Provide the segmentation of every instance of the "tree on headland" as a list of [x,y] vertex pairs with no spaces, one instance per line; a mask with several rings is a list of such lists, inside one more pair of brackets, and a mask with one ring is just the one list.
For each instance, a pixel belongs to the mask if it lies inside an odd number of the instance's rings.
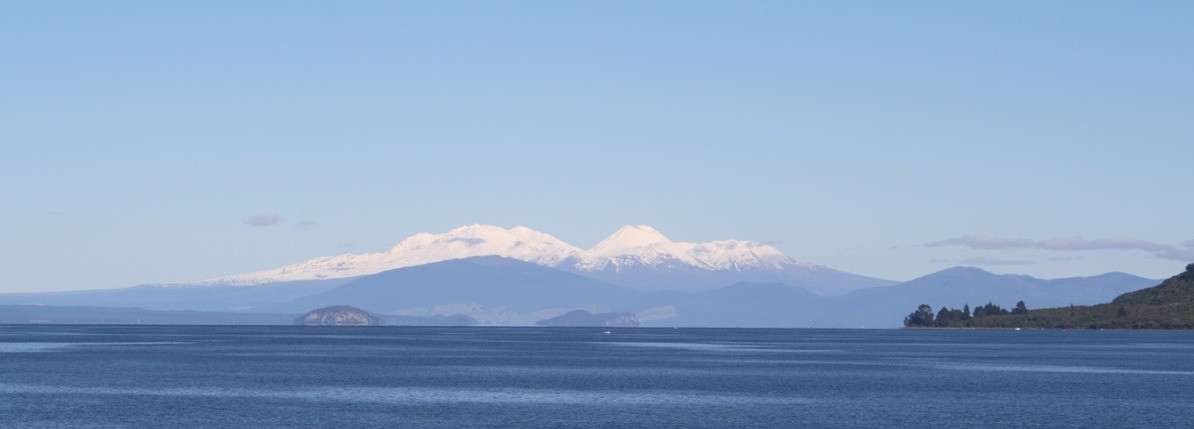
[[972,316],[968,303],[961,310],[952,308],[942,307],[934,314],[931,306],[927,304],[920,305],[916,311],[908,315],[904,320],[904,325],[908,327],[973,327],[976,320],[983,320],[990,317],[1013,314],[1027,314],[1028,310],[1024,302],[1020,301],[1012,312],[990,302],[985,305],[976,307]]
[[932,307],[926,304],[921,304],[916,311],[907,316],[904,322],[905,326],[932,326],[934,322],[934,317]]
[[992,316],[1004,314],[1009,314],[1008,310],[1004,309],[998,305],[988,302],[987,304],[979,307],[976,307],[974,311],[974,317],[979,317]]
[[948,326],[951,320],[951,315],[949,311],[946,307],[941,307],[940,311],[936,314],[936,326]]
[[960,323],[968,319],[968,315],[966,311],[950,308],[942,307],[937,316],[936,326],[945,327]]
[[944,307],[939,310],[934,317],[931,305],[923,304],[918,307],[917,311],[910,314],[904,319],[904,325],[910,327],[946,327],[961,323],[970,318],[967,311]]

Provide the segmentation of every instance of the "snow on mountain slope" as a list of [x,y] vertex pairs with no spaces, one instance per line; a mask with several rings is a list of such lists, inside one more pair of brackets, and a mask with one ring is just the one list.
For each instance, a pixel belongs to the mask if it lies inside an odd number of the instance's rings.
[[217,279],[207,283],[238,285],[248,285],[284,281],[353,277],[372,274],[399,268],[468,257],[494,255],[516,259],[547,266],[553,266],[580,250],[550,235],[519,226],[509,229],[485,225],[472,225],[454,229],[444,234],[421,233],[407,238],[388,251],[368,254],[347,254],[313,259],[276,269]]
[[712,269],[710,265],[690,254],[693,245],[686,243],[674,243],[656,230],[648,226],[625,226],[591,249],[580,253],[565,263],[570,267],[582,271],[593,271],[611,269],[618,271],[630,266],[637,265],[670,267],[689,266],[705,269]]
[[724,240],[699,243],[673,242],[652,227],[642,225],[623,227],[593,248],[579,253],[571,261],[570,268],[580,271],[622,270],[637,266],[666,268],[691,267],[707,270],[779,269],[792,266],[811,268],[815,265],[784,255],[774,247],[751,241]]
[[750,268],[762,268],[781,269],[789,267],[815,268],[814,264],[784,255],[777,249],[771,246],[752,241],[730,240],[719,240],[694,245],[690,251],[693,256],[707,263],[716,269],[727,270],[738,270]]
[[635,226],[626,225],[585,253],[606,256],[613,256],[631,253],[637,249],[662,246],[666,247],[675,244],[661,233],[653,228],[645,225]]
[[711,271],[774,270],[814,270],[821,267],[784,255],[774,247],[751,241],[726,240],[697,243],[674,242],[650,226],[625,226],[592,248],[583,251],[550,235],[519,226],[509,229],[485,225],[472,225],[458,228],[443,234],[420,233],[406,239],[386,252],[363,254],[347,254],[313,259],[276,269],[212,280],[206,284],[249,285],[285,281],[344,278],[373,274],[394,269],[468,257],[495,255],[577,272],[616,272],[645,269],[659,271],[688,270]]

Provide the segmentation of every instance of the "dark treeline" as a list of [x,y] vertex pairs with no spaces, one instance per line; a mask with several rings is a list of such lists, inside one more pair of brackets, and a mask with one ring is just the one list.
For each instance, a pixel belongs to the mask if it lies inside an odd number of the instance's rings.
[[1010,311],[990,302],[985,305],[977,307],[972,311],[967,303],[962,309],[958,309],[942,307],[938,312],[934,313],[932,307],[927,304],[920,305],[917,310],[907,316],[904,320],[904,326],[909,327],[973,327],[971,321],[976,318],[982,318],[992,316],[1015,314],[1027,314],[1028,310],[1024,302],[1019,300],[1014,309]]
[[968,305],[961,310],[943,308],[935,313],[930,305],[922,305],[905,319],[905,326],[913,328],[982,328],[1005,329],[1013,328],[1036,329],[1185,329],[1194,330],[1194,263],[1190,263],[1184,272],[1163,281],[1160,285],[1121,295],[1109,303],[1090,306],[1075,306],[1039,309],[1029,311],[1022,301],[1012,310],[1008,311],[989,303],[970,312]]

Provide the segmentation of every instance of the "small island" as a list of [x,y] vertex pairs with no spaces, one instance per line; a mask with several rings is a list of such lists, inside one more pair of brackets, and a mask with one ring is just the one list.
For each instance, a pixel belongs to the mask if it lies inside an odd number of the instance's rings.
[[379,326],[384,325],[384,320],[368,313],[361,309],[349,306],[332,306],[314,310],[294,320],[294,325],[317,326]]
[[1121,295],[1109,303],[1087,306],[1075,306],[1028,310],[1022,300],[1011,312],[991,303],[976,309],[972,315],[968,305],[961,310],[942,307],[940,311],[934,313],[931,306],[924,304],[904,319],[905,328],[1059,329],[1194,329],[1194,263],[1186,266],[1185,272],[1169,278],[1157,286]]

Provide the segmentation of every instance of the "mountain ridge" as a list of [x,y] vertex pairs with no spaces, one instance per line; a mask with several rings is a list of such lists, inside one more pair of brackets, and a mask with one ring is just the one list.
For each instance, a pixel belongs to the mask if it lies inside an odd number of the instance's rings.
[[[349,305],[380,314],[423,316],[466,314],[486,324],[528,324],[577,308],[597,308],[614,303],[633,301],[639,293],[622,287],[548,267],[515,259],[496,256],[481,256],[471,258],[450,260],[397,269],[361,277],[332,289],[293,300],[256,308],[260,312],[294,312],[332,305]],[[536,314],[544,311],[553,313],[545,317]]]
[[966,304],[973,306],[992,302],[1009,308],[1021,299],[1033,308],[1040,307],[1093,304],[1103,302],[1121,294],[1150,286],[1156,280],[1124,274],[1107,273],[1095,276],[1042,279],[1020,274],[996,274],[974,267],[951,267],[893,286],[854,291],[844,295],[832,297],[837,301],[835,305],[843,311],[847,308],[856,313],[853,319],[861,326],[873,327],[889,325],[893,307],[915,308],[922,303],[961,309]]
[[[597,314],[616,312],[632,313],[644,326],[881,328],[896,327],[908,310],[922,303],[955,307],[991,302],[1007,307],[1022,299],[1032,308],[1103,303],[1123,293],[1154,285],[1157,281],[1120,273],[1046,280],[1020,275],[999,275],[973,268],[950,268],[898,285],[868,289],[837,296],[818,296],[802,286],[786,282],[742,281],[703,291],[638,291],[567,271],[509,258],[485,256],[414,266],[356,278],[244,286],[139,287],[74,293],[0,294],[0,305],[9,304],[21,316],[9,323],[70,323],[167,323],[168,319],[183,323],[289,323],[298,313],[333,305],[351,305],[375,313],[391,325],[531,325],[578,309]],[[108,306],[109,310],[91,310],[70,305]],[[261,314],[290,315],[278,318]]]
[[590,249],[582,250],[548,234],[520,226],[509,228],[476,224],[459,227],[443,234],[418,233],[405,239],[387,251],[374,253],[348,254],[315,258],[274,269],[219,278],[190,284],[246,286],[291,281],[335,279],[364,276],[400,268],[478,256],[496,256],[510,258],[584,275],[607,282],[647,290],[670,288],[705,290],[742,281],[794,281],[818,293],[837,294],[861,288],[895,284],[891,281],[850,274],[788,256],[772,246],[749,240],[717,240],[698,243],[674,242],[654,228],[644,225],[626,225]]

